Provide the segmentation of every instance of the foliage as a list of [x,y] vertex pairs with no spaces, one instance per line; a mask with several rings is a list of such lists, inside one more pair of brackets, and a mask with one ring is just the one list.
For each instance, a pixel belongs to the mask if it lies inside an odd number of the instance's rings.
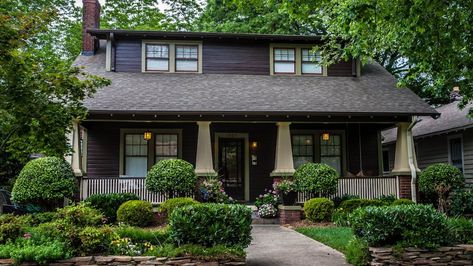
[[347,262],[355,266],[362,266],[369,265],[370,257],[368,244],[364,240],[357,238],[353,237],[349,242],[346,248],[346,254],[345,252]]
[[210,246],[221,245],[246,247],[250,244],[251,238],[251,210],[247,206],[232,204],[221,204],[210,203],[188,206],[176,209],[171,215],[170,220],[170,237],[176,245],[189,244],[197,244],[205,246]]
[[276,191],[282,194],[287,194],[291,192],[296,192],[298,191],[297,187],[293,181],[285,179],[282,180],[274,183],[273,186]]
[[332,199],[335,205],[335,208],[338,208],[340,204],[344,201],[352,199],[359,199],[361,198],[357,195],[343,194],[341,197],[337,196]]
[[106,253],[109,249],[112,241],[116,236],[113,231],[110,227],[105,226],[100,228],[94,227],[85,227],[79,234],[79,236],[81,243],[80,249],[81,255],[86,255],[102,253],[102,252]]
[[270,204],[262,204],[258,209],[258,216],[262,218],[273,218],[277,216],[278,211],[274,205]]
[[66,223],[79,227],[93,226],[97,226],[103,224],[104,220],[104,216],[97,210],[91,207],[84,203],[80,203],[75,205],[70,205],[58,210],[57,211],[58,218]]
[[391,195],[383,195],[377,198],[377,200],[379,200],[387,204],[388,205],[393,203],[397,198],[395,195],[389,194]]
[[159,9],[159,1],[155,0],[107,0],[103,6],[101,18],[101,27],[107,29],[124,29],[147,30],[161,30],[165,29],[166,17]]
[[409,199],[397,199],[390,204],[394,206],[399,205],[409,205],[414,204],[416,203]]
[[309,200],[304,203],[304,212],[307,218],[312,221],[317,222],[329,221],[331,218],[334,207],[334,203],[329,199],[325,198],[314,198]]
[[13,188],[12,194],[12,198],[15,202],[22,203],[35,203],[46,209],[53,209],[61,204],[65,197],[72,198],[77,188],[76,181],[71,167],[64,159],[56,157],[45,157],[33,160],[27,163],[20,173]]
[[167,200],[159,205],[158,211],[169,217],[175,209],[181,207],[191,205],[200,204],[200,203],[192,198],[185,197],[183,198],[172,198]]
[[169,244],[165,244],[167,245],[158,246],[153,249],[146,252],[146,256],[167,257],[182,257],[182,256],[195,258],[209,261],[216,260],[230,260],[245,259],[245,254],[243,248],[239,247],[229,247],[222,245],[217,245],[210,247],[205,247],[197,245],[188,244],[186,245],[176,246]]
[[459,190],[454,193],[452,193],[451,198],[451,200],[449,208],[449,214],[454,216],[458,215],[473,214],[473,191],[471,190]]
[[294,180],[295,184],[301,192],[311,193],[322,196],[328,196],[333,194],[336,192],[337,188],[339,174],[335,169],[325,164],[319,163],[305,163],[296,170],[294,174]]
[[121,222],[130,225],[135,226],[139,226],[143,227],[148,225],[153,222],[154,217],[151,203],[147,201],[137,200],[133,200],[125,202],[121,205],[117,211],[117,218],[118,222]]
[[256,198],[255,202],[255,206],[258,208],[262,206],[264,204],[270,204],[277,208],[277,207],[281,202],[281,200],[276,191],[269,190],[265,189],[265,193]]
[[201,181],[199,190],[200,194],[200,198],[203,202],[218,203],[230,203],[234,200],[232,198],[228,196],[224,190],[222,182],[215,177],[207,177]]
[[396,206],[368,207],[356,209],[350,216],[350,223],[355,235],[367,241],[369,246],[376,246],[395,245],[407,247],[432,248],[449,244],[449,228],[446,216],[436,211],[433,207],[425,205],[400,205]]
[[436,193],[438,197],[438,207],[439,211],[443,212],[447,212],[447,199],[450,192],[455,189],[461,188],[464,184],[464,180],[462,172],[457,168],[449,164],[443,163],[439,163],[428,166],[420,175],[418,180],[419,186],[419,190],[428,193]]
[[120,238],[113,240],[110,245],[111,253],[117,255],[137,256],[142,255],[150,249],[151,249],[155,248],[148,242],[140,243],[136,243],[129,238]]
[[167,242],[169,237],[169,233],[167,229],[147,229],[129,226],[124,225],[120,225],[113,230],[121,239],[127,238],[136,243],[143,243],[147,242],[153,245],[161,245]]
[[181,196],[192,193],[195,190],[196,186],[197,177],[195,173],[194,168],[190,163],[180,159],[168,159],[160,161],[151,168],[148,173],[146,179],[146,185],[148,190],[155,192],[167,193],[174,196]]
[[2,214],[4,215],[0,215],[0,244],[3,244],[7,242],[7,241],[11,241],[22,235],[25,231],[25,225],[24,221],[19,218],[19,217],[12,214]]
[[107,219],[107,223],[114,223],[117,218],[116,216],[118,208],[125,202],[131,200],[139,200],[139,198],[136,194],[130,193],[112,193],[110,194],[96,194],[89,197],[84,201],[87,202],[94,208],[101,211]]
[[296,231],[331,247],[341,252],[346,254],[347,250],[348,242],[353,238],[353,234],[351,228],[347,227],[323,226],[317,227],[305,227],[297,228]]
[[382,206],[387,204],[383,201],[377,200],[373,200],[354,198],[355,199],[350,199],[342,202],[338,208],[334,210],[332,217],[332,221],[338,226],[350,226],[348,217],[354,210],[361,207],[374,206]]
[[453,242],[460,244],[473,244],[473,220],[462,217],[458,217],[460,218],[449,218],[448,221],[450,227],[451,235]]
[[34,241],[30,239],[23,238],[19,238],[14,242],[10,242],[5,245],[0,245],[0,258],[10,258],[14,260],[15,264],[20,264],[24,262],[35,262],[41,265],[48,265],[48,261],[49,262],[65,259],[71,256],[65,244],[61,242],[56,240],[40,241]]

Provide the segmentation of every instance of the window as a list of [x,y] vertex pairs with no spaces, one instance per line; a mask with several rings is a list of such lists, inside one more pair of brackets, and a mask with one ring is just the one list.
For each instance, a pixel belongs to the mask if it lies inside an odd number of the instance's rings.
[[302,57],[301,70],[302,74],[322,74],[322,68],[320,64],[318,63],[320,60],[320,54],[311,52],[311,49],[306,48],[302,48],[304,49],[301,49],[302,55],[301,59]]
[[138,177],[142,177],[146,176],[147,172],[148,154],[148,145],[147,141],[143,139],[143,134],[125,134],[125,175],[128,176]]
[[146,44],[146,68],[144,68],[148,71],[169,71],[169,45],[165,44]]
[[341,135],[331,135],[327,141],[323,140],[322,136],[320,136],[320,152],[321,160],[320,158],[321,163],[324,163],[331,166],[337,170],[340,175],[342,172],[342,156],[341,152],[342,148],[341,141]]
[[176,59],[175,64],[176,72],[197,72],[198,70],[198,46],[196,45],[176,45]]
[[383,168],[383,172],[385,173],[389,173],[390,171],[390,166],[389,151],[390,150],[386,149],[382,151]]
[[161,160],[174,158],[178,158],[178,134],[156,134],[155,137],[155,163],[159,162]]
[[311,135],[293,135],[292,138],[292,144],[293,154],[294,166],[296,169],[301,165],[308,162],[312,162],[314,161],[314,157],[313,150],[314,152],[313,136]]
[[463,172],[463,156],[462,139],[459,137],[455,138],[453,138],[449,139],[449,153],[450,163],[461,171]]
[[287,73],[291,74],[295,73],[295,49],[293,48],[288,48],[284,49],[280,48],[275,48],[274,51],[274,73]]

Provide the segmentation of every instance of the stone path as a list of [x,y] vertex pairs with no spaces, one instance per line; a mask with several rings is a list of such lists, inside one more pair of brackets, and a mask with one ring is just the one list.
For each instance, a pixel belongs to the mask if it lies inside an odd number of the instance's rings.
[[310,238],[290,229],[276,225],[253,225],[252,235],[253,239],[251,244],[247,249],[247,266],[271,266],[275,265],[282,266],[288,265],[293,266],[344,266],[349,264],[345,262],[345,258],[343,254]]

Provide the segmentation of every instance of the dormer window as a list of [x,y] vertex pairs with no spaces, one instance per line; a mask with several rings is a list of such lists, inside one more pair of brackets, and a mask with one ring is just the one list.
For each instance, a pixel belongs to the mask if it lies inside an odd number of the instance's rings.
[[169,45],[163,44],[146,44],[146,71],[165,71],[165,72],[169,71]]
[[312,49],[302,48],[301,50],[302,54],[301,73],[304,74],[322,74],[322,68],[320,64],[317,62],[320,62],[320,58],[321,58],[319,53],[315,53],[310,50]]
[[294,74],[295,72],[296,61],[295,60],[295,49],[293,48],[275,48],[274,51],[274,73],[281,74]]
[[270,75],[314,75],[327,76],[327,68],[321,65],[321,55],[317,52],[313,52],[312,49],[315,45],[307,44],[273,43],[270,46]]
[[196,45],[176,45],[176,57],[175,62],[176,72],[197,72],[198,70],[198,46]]
[[157,73],[202,73],[202,41],[174,40],[142,40],[142,72]]

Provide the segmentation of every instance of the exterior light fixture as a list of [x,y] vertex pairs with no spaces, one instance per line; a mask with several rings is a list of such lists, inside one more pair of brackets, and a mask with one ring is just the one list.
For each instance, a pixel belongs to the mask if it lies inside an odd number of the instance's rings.
[[330,134],[328,133],[323,133],[322,136],[322,140],[325,141],[329,141],[330,139]]
[[251,145],[252,150],[256,150],[258,147],[258,142],[256,141],[252,141],[250,147]]
[[144,140],[149,141],[151,139],[152,135],[153,134],[149,131],[145,131],[143,136]]

